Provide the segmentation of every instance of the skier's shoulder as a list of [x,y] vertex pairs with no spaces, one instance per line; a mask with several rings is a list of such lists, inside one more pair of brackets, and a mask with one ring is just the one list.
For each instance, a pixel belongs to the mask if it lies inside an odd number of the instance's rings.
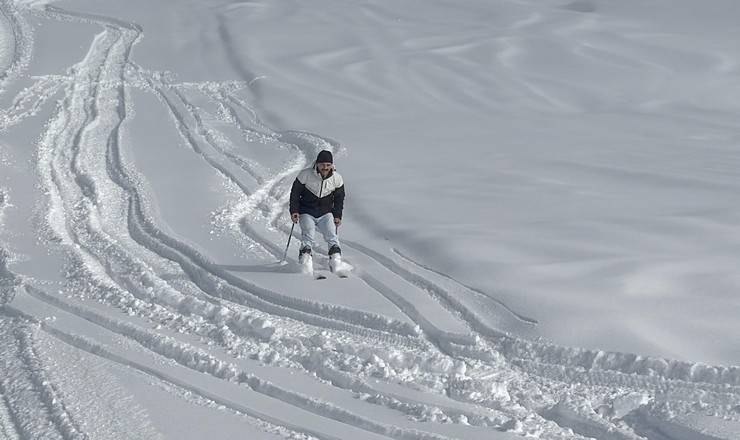
[[301,170],[296,178],[300,183],[305,184],[312,176],[314,172],[312,168],[306,168],[302,170]]
[[340,173],[335,170],[334,170],[332,174],[332,178],[334,179],[334,186],[338,188],[339,187],[343,186],[344,182],[343,183],[343,178]]

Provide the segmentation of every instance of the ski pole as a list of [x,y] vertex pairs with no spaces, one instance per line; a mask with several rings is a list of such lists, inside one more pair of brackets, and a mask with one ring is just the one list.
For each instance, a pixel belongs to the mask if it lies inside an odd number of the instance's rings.
[[281,262],[285,262],[287,257],[288,250],[292,236],[295,224],[294,222],[291,227],[291,230],[289,235],[288,240],[284,254],[283,258],[281,261]]

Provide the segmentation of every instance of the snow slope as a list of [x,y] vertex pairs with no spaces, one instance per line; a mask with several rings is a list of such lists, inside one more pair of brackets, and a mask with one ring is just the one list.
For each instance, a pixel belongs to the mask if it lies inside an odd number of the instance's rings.
[[[66,0],[57,2],[0,0],[0,164],[0,439],[142,438],[463,439],[734,439],[740,436],[740,387],[738,241],[738,58],[740,5],[730,1],[451,1],[437,0],[175,2]],[[347,184],[346,216],[340,230],[345,259],[356,268],[350,279],[310,280],[296,272],[297,234],[286,264],[279,264],[290,229],[286,208],[291,180],[323,149],[332,150]],[[317,265],[327,269],[326,249],[318,249]]]

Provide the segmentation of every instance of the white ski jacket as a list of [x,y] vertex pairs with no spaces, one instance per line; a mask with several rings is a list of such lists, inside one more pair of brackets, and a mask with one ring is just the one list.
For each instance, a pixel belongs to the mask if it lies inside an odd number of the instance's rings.
[[307,168],[300,172],[292,185],[290,199],[290,213],[309,214],[318,218],[332,211],[335,218],[341,218],[342,214],[345,195],[345,190],[342,176],[337,172],[333,170],[324,179],[316,168]]

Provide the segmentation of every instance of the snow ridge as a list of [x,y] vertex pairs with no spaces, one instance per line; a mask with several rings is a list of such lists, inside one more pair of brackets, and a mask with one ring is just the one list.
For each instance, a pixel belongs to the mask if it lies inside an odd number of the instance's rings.
[[[187,367],[215,377],[245,385],[254,391],[288,403],[319,415],[383,434],[405,439],[424,440],[442,440],[446,437],[410,430],[405,430],[376,423],[335,406],[285,389],[239,369],[233,364],[223,362],[206,352],[178,342],[172,338],[162,337],[128,323],[105,318],[81,307],[73,307],[39,290],[28,288],[27,292],[34,297],[43,300],[114,332],[133,339],[154,352]],[[52,329],[51,333],[70,343],[93,353],[98,354],[115,361],[123,361],[116,356],[106,352],[106,349],[90,341],[64,335]]]
[[[168,114],[186,150],[199,158],[239,195],[236,202],[213,214],[220,230],[257,246],[267,257],[282,258],[282,250],[276,243],[290,232],[282,220],[291,175],[308,164],[321,148],[341,153],[341,144],[317,133],[271,129],[242,91],[246,89],[259,101],[259,88],[244,82],[177,83],[169,73],[147,71],[132,60],[133,47],[143,38],[143,29],[132,22],[49,7],[32,13],[50,20],[81,22],[100,26],[84,58],[62,75],[43,76],[18,93],[0,117],[0,130],[6,130],[35,115],[56,95],[61,95],[38,144],[38,178],[43,189],[46,232],[66,255],[66,286],[55,293],[40,281],[15,275],[8,268],[9,253],[0,252],[0,306],[14,317],[0,320],[0,359],[9,375],[0,379],[0,434],[24,438],[88,438],[70,406],[46,374],[33,338],[36,325],[48,336],[83,352],[137,371],[286,433],[323,439],[366,438],[434,439],[477,438],[500,433],[548,439],[655,439],[663,423],[678,423],[684,438],[702,438],[701,429],[677,422],[681,416],[700,413],[718,424],[740,421],[740,369],[560,346],[537,339],[532,321],[492,296],[469,287],[392,249],[390,254],[347,239],[345,257],[358,267],[357,277],[362,286],[397,307],[400,318],[292,296],[243,277],[218,264],[196,240],[178,235],[165,224],[147,191],[145,179],[126,155],[125,134],[135,110],[131,93],[133,87],[155,97]],[[237,131],[245,141],[261,143],[288,157],[274,170],[239,152],[225,129]],[[22,67],[30,40],[22,24],[15,24],[19,42],[15,64]],[[204,99],[218,110],[211,114],[198,104]],[[254,77],[247,66],[238,65],[240,75]],[[221,39],[230,39],[222,21]],[[283,369],[301,380],[285,379]],[[5,0],[0,5],[6,12],[13,10]],[[5,207],[8,194],[1,192],[0,201]],[[326,257],[326,249],[317,249],[317,257]],[[486,303],[485,313],[475,305]]]
[[68,413],[64,404],[59,400],[57,391],[49,382],[33,346],[30,328],[7,316],[0,323],[0,338],[2,338],[2,359],[4,375],[0,385],[0,394],[4,395],[10,413],[18,432],[24,438],[35,438],[40,434],[45,438],[58,438],[67,440],[87,439],[86,435],[80,431],[79,427]]
[[31,49],[33,45],[33,34],[31,28],[25,20],[22,13],[11,0],[2,0],[0,3],[0,13],[7,20],[13,42],[12,56],[8,65],[0,75],[0,94],[4,91],[7,85],[18,78],[27,68],[31,58]]

